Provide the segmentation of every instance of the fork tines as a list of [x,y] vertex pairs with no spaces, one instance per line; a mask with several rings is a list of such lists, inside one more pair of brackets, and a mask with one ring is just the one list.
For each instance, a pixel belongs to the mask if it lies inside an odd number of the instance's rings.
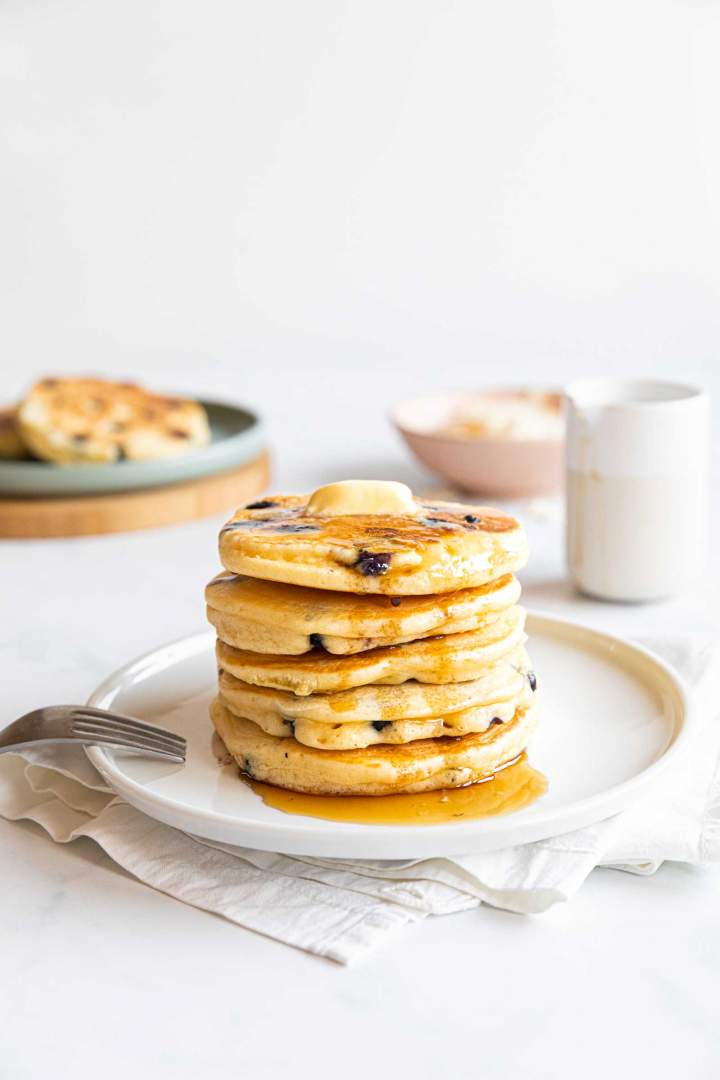
[[119,714],[112,714],[89,707],[79,707],[73,710],[71,718],[73,735],[89,739],[98,744],[121,746],[128,749],[144,750],[162,756],[184,761],[186,754],[186,739],[174,733]]

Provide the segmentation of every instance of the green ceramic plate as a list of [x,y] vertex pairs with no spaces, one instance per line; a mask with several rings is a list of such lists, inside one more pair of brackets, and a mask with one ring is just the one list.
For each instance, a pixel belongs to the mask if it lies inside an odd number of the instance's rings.
[[176,458],[154,461],[125,461],[109,464],[58,465],[36,461],[0,461],[0,493],[22,497],[88,495],[155,487],[192,480],[241,465],[257,456],[265,447],[265,435],[262,421],[255,413],[240,407],[204,401],[211,427],[212,441],[208,446]]

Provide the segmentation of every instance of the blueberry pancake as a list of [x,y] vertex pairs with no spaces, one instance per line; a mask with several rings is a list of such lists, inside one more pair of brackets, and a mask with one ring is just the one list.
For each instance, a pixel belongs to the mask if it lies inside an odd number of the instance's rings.
[[116,462],[124,459],[149,460],[178,456],[206,445],[211,440],[207,416],[200,403],[185,399],[155,395],[135,385],[90,378],[57,379],[47,378],[35,384],[19,406],[18,422],[22,439],[36,457],[59,464]]
[[0,408],[0,460],[18,460],[28,457],[28,453],[19,432],[17,420],[17,407]]
[[484,668],[481,675],[473,680],[442,684],[422,683],[413,679],[396,685],[362,685],[349,690],[300,696],[288,691],[256,685],[243,681],[221,668],[219,676],[220,693],[233,712],[262,724],[308,721],[329,725],[352,723],[381,723],[404,720],[414,721],[453,716],[457,713],[481,709],[493,704],[516,699],[528,685],[532,691],[538,685],[526,649],[518,647]]
[[520,585],[511,573],[485,585],[435,596],[388,597],[383,595],[347,594],[262,580],[225,572],[216,576],[206,587],[207,616],[222,641],[239,649],[285,655],[300,655],[318,646],[335,655],[348,655],[374,648],[403,643],[437,634],[458,633],[480,628],[491,615],[506,610],[518,601]]
[[218,698],[211,704],[211,716],[215,729],[242,772],[252,778],[292,790],[316,794],[341,795],[384,795],[416,792],[463,786],[486,778],[524,751],[535,725],[535,710],[531,707],[519,707],[510,721],[489,727],[485,732],[456,737],[443,736],[394,745],[385,744],[350,750],[321,749],[304,745],[291,736],[279,737],[268,734],[251,721],[233,715]]
[[301,656],[278,656],[235,649],[221,641],[217,643],[218,666],[245,682],[293,692],[298,695],[333,692],[369,684],[379,685],[403,683],[411,678],[423,683],[452,683],[479,678],[486,666],[524,642],[524,610],[516,606],[500,614],[485,627],[474,631],[430,638],[337,658],[319,647]]
[[236,512],[220,533],[220,556],[223,566],[234,573],[307,587],[351,593],[380,593],[396,597],[444,593],[484,585],[520,569],[527,559],[527,541],[519,522],[497,510],[481,507],[415,499],[405,485],[386,482],[348,481],[318,489],[312,496],[281,495],[259,500]]
[[533,692],[525,679],[518,692],[506,699],[436,717],[417,719],[355,721],[351,719],[331,724],[308,719],[294,720],[263,712],[253,715],[241,705],[234,704],[233,694],[225,690],[227,675],[220,679],[219,699],[231,713],[252,721],[268,734],[281,737],[291,736],[304,745],[330,749],[354,749],[380,744],[401,744],[422,739],[464,735],[484,732],[494,725],[511,721],[518,708],[530,706]]

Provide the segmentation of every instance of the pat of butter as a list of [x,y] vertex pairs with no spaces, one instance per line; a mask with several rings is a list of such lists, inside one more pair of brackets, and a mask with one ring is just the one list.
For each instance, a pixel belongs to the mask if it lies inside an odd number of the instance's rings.
[[390,481],[347,480],[326,485],[316,490],[309,499],[306,511],[307,515],[326,516],[367,515],[418,515],[418,508],[408,487],[402,483]]

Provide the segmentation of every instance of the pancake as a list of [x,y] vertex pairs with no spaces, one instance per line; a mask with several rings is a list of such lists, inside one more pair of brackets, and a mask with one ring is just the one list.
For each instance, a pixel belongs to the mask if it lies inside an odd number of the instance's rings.
[[47,378],[35,384],[19,406],[18,421],[21,437],[33,454],[42,459],[62,464],[115,462],[124,459],[149,460],[178,456],[209,443],[210,433],[205,409],[196,401],[155,395],[135,385],[90,378],[59,379]]
[[520,585],[511,574],[481,586],[433,596],[408,596],[401,598],[363,594],[347,594],[262,580],[226,572],[215,577],[206,587],[207,617],[225,643],[244,650],[285,655],[300,655],[318,646],[335,655],[348,655],[374,648],[407,642],[439,633],[452,634],[478,629],[490,615],[509,608],[519,600]]
[[246,683],[290,691],[297,695],[334,692],[370,684],[380,685],[397,684],[413,679],[423,683],[452,683],[479,678],[486,667],[524,642],[524,610],[516,605],[496,617],[488,626],[476,631],[430,638],[344,657],[335,657],[318,648],[298,657],[277,656],[236,649],[218,640],[216,652],[219,667]]
[[518,570],[527,560],[527,541],[519,522],[497,510],[475,506],[411,499],[412,513],[355,513],[328,517],[309,511],[307,496],[279,495],[255,502],[236,512],[220,533],[220,559],[227,570],[248,576],[314,588],[356,593],[380,593],[394,596],[438,594],[485,584]]
[[286,691],[252,685],[236,678],[227,671],[221,671],[219,677],[220,693],[233,712],[261,724],[267,730],[266,724],[290,721],[310,721],[327,725],[407,720],[434,719],[516,698],[527,684],[537,685],[527,653],[523,647],[518,647],[486,668],[480,678],[459,683],[425,684],[412,680],[393,686],[368,685],[334,693],[317,693],[302,697]]
[[524,751],[535,726],[536,709],[520,707],[511,720],[479,734],[421,740],[397,746],[385,745],[352,750],[330,750],[304,746],[292,737],[280,738],[267,734],[251,721],[235,716],[216,698],[211,705],[210,713],[214,726],[232,757],[249,777],[291,790],[315,794],[344,795],[381,795],[416,792],[463,786],[486,778]]
[[17,407],[0,408],[0,460],[18,460],[28,457],[28,452],[20,436],[17,421]]
[[219,639],[237,648],[255,652],[279,654],[291,656],[305,654],[316,644],[334,655],[349,656],[376,648],[386,647],[441,634],[456,634],[480,629],[493,620],[493,613],[448,620],[439,631],[435,629],[424,633],[385,637],[345,638],[316,635],[320,640],[310,643],[307,635],[296,635],[291,632],[286,633],[281,625],[271,627],[265,624],[253,623],[207,608],[207,619],[215,628]]
[[434,718],[391,721],[376,720],[360,722],[322,723],[311,720],[293,720],[265,714],[250,716],[233,705],[231,695],[224,694],[221,686],[219,697],[225,707],[234,715],[250,720],[268,734],[280,737],[292,736],[304,745],[325,749],[354,749],[380,744],[402,744],[418,740],[485,732],[493,725],[510,721],[518,708],[528,706],[532,700],[532,691],[525,680],[519,693],[508,699]]

